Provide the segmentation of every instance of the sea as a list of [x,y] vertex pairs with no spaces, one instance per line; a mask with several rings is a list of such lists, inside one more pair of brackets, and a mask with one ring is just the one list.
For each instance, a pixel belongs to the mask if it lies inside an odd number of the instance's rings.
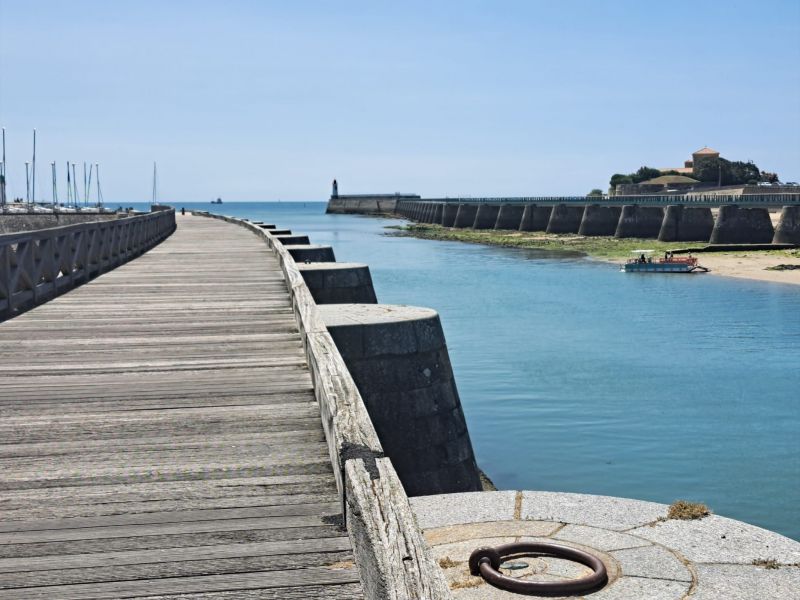
[[800,538],[800,287],[706,275],[670,276],[623,274],[616,265],[563,254],[402,237],[389,227],[403,224],[400,220],[348,215],[325,215],[325,202],[227,203],[174,205],[265,221],[310,236],[312,243],[332,244],[337,260],[369,263],[379,302],[430,307],[439,311],[477,461],[499,489],[545,490],[617,496],[667,503],[682,499],[706,503],[715,513]]

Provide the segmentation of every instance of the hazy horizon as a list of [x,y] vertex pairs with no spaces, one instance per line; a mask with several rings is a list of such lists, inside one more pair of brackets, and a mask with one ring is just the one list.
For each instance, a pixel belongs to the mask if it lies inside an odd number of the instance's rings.
[[108,204],[150,200],[153,162],[158,161],[160,199],[165,202],[324,200],[335,177],[341,194],[410,192],[430,197],[576,195],[607,188],[610,174],[651,167],[679,167],[696,150],[708,144],[730,160],[753,160],[761,169],[778,173],[783,181],[800,181],[800,3],[790,0],[751,4],[677,1],[664,3],[566,1],[559,3],[530,2],[350,3],[175,2],[0,0],[0,125],[7,129],[8,197],[25,196],[25,161],[31,158],[31,129],[37,128],[37,200],[50,200],[50,161],[57,161],[62,200],[65,161],[101,163],[104,198]]

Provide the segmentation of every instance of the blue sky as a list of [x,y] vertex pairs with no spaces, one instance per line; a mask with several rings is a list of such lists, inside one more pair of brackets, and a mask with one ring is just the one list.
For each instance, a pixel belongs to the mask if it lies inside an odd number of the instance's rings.
[[31,152],[30,129],[38,128],[38,189],[49,199],[49,162],[67,160],[100,162],[107,202],[149,201],[153,160],[158,162],[161,200],[310,200],[327,198],[331,178],[338,177],[341,193],[412,191],[427,196],[580,194],[606,185],[612,172],[629,172],[641,166],[679,166],[695,150],[707,144],[731,159],[751,160],[787,180],[800,180],[800,0],[752,2],[670,1],[425,2],[101,1],[0,0],[0,123],[7,128],[10,194],[24,195],[24,164]]

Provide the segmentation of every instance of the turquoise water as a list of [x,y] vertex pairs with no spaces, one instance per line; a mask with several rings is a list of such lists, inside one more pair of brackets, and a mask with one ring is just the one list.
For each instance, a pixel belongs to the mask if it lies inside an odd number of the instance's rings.
[[229,203],[217,208],[203,203],[190,206],[274,223],[311,236],[312,242],[332,244],[338,260],[369,263],[380,302],[430,306],[440,312],[478,462],[500,489],[539,489],[613,495],[668,503],[680,498],[706,502],[715,513],[739,519],[800,539],[800,445],[797,440],[800,423],[800,287],[707,276],[641,276],[621,274],[616,267],[583,259],[557,257],[539,252],[387,236],[384,227],[399,221],[324,213],[325,203]]

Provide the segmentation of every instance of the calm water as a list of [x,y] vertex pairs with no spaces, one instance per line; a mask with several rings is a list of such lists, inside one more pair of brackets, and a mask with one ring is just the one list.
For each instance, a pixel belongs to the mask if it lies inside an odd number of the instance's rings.
[[705,276],[665,277],[624,275],[612,266],[581,259],[559,258],[528,251],[385,236],[385,227],[399,221],[324,214],[324,203],[241,203],[212,207],[206,203],[190,206],[271,222],[311,236],[312,242],[332,244],[338,260],[369,263],[380,302],[430,306],[440,312],[478,462],[501,489],[539,489],[622,496],[669,503],[679,498],[706,502],[718,514],[741,519],[800,539],[800,437],[800,287]]

